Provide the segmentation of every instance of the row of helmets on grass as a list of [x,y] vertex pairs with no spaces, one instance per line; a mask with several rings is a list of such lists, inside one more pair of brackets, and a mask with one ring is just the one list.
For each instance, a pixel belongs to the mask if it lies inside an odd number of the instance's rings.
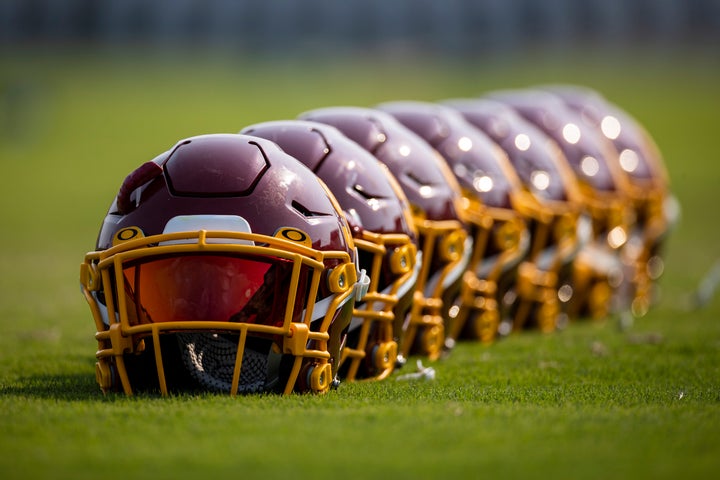
[[643,126],[594,90],[575,86],[547,86],[487,93],[481,97],[433,102],[390,102],[371,107],[330,107],[304,112],[295,119],[258,123],[236,132],[189,137],[127,175],[102,224],[95,250],[86,255],[80,271],[81,286],[97,327],[96,379],[103,391],[155,391],[165,394],[182,391],[257,392],[324,392],[343,381],[382,380],[392,375],[411,355],[435,360],[451,351],[457,340],[470,339],[487,343],[525,327],[551,332],[579,318],[601,319],[620,314],[644,315],[654,302],[656,281],[663,270],[662,247],[679,214],[660,153]]

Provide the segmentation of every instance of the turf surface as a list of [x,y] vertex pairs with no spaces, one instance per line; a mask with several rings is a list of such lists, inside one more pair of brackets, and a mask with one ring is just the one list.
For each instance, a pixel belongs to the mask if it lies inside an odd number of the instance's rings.
[[[331,62],[171,55],[169,59],[124,52],[0,50],[0,473],[0,478],[183,478],[231,476],[277,478],[454,478],[709,478],[720,469],[720,301],[717,296],[701,309],[691,309],[693,291],[720,256],[718,119],[720,112],[720,65],[712,56],[682,52],[651,58],[639,51],[619,59],[608,55],[575,55],[478,61],[335,59]],[[105,211],[126,173],[188,135],[237,131],[251,122],[294,117],[303,110],[329,105],[368,105],[396,99],[434,100],[547,82],[571,82],[595,87],[639,118],[650,129],[663,151],[684,216],[670,242],[660,305],[625,331],[614,318],[602,324],[580,321],[551,336],[526,331],[488,347],[462,342],[448,359],[435,363],[436,381],[345,384],[326,396],[181,396],[173,398],[102,396],[94,382],[94,325],[78,287],[78,266],[85,252],[91,249]]]

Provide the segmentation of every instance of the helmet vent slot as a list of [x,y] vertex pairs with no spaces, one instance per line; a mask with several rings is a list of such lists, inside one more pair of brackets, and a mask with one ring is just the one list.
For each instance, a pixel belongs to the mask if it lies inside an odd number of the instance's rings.
[[297,201],[295,200],[290,204],[294,209],[304,216],[310,218],[310,217],[327,216],[331,214],[313,211],[306,207]]
[[370,193],[361,185],[360,184],[356,184],[352,189],[364,198],[368,200],[378,199],[387,197],[383,197],[385,196]]
[[414,182],[419,186],[421,187],[426,186],[431,186],[431,183],[424,180],[418,177],[414,172],[411,171],[406,173],[406,177]]

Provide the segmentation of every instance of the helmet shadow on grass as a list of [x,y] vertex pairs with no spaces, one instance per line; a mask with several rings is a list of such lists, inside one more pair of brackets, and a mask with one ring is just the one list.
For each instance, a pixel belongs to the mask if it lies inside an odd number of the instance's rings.
[[101,400],[105,397],[96,382],[94,374],[94,359],[83,356],[62,359],[69,360],[74,366],[63,373],[37,373],[24,375],[9,379],[5,378],[0,384],[0,398],[11,398],[44,399],[66,401]]
[[21,377],[11,384],[0,386],[0,397],[26,397],[38,399],[50,399],[68,401],[103,399],[103,394],[99,389],[92,376],[84,373],[53,375],[37,375]]

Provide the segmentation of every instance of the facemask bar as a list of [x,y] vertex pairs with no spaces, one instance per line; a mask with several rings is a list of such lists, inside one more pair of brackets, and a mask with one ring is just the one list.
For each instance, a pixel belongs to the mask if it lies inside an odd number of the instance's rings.
[[[160,344],[160,335],[168,332],[191,331],[238,333],[237,353],[230,394],[235,395],[238,389],[244,349],[248,333],[280,337],[282,353],[295,357],[284,391],[286,395],[293,391],[304,363],[309,365],[306,370],[310,389],[316,392],[327,391],[334,377],[328,349],[328,330],[336,312],[345,302],[353,300],[357,289],[357,274],[355,266],[348,253],[343,251],[318,251],[304,245],[276,237],[247,233],[202,230],[197,232],[183,232],[143,237],[123,242],[106,250],[87,253],[81,268],[81,287],[96,321],[98,346],[96,370],[97,380],[104,392],[115,385],[114,374],[118,375],[123,391],[129,396],[133,392],[124,360],[124,354],[140,353],[144,350],[146,337],[152,339],[161,394],[167,395],[168,391]],[[125,298],[123,270],[124,263],[130,260],[156,256],[207,253],[226,255],[262,256],[292,261],[292,271],[282,326],[216,321],[192,321],[153,323],[131,325]],[[318,294],[326,265],[335,265],[326,278],[332,299],[317,330],[311,330],[314,302]],[[293,321],[297,291],[303,266],[311,272],[307,293],[308,304],[298,321]],[[95,294],[104,291],[109,325],[105,325],[100,305]],[[119,287],[114,292],[113,284]]]
[[[637,151],[630,149],[629,153],[642,156],[643,161],[647,163],[652,174],[649,178],[640,179],[636,178],[629,182],[625,190],[630,200],[635,217],[628,232],[628,238],[621,251],[621,260],[625,273],[625,280],[619,288],[616,308],[621,311],[629,311],[635,316],[639,317],[647,313],[653,301],[653,284],[660,276],[664,268],[661,251],[668,234],[674,227],[679,217],[680,209],[676,198],[668,192],[668,175],[662,160],[662,155],[654,141],[643,127],[636,124],[638,140]],[[618,161],[622,166],[622,156],[628,152],[622,150],[613,142],[614,152],[618,157]]]
[[460,294],[455,304],[448,309],[448,316],[450,323],[445,346],[451,348],[466,326],[468,321],[472,321],[473,334],[481,341],[487,343],[492,342],[497,334],[500,316],[499,312],[498,283],[501,277],[513,269],[527,253],[528,243],[525,224],[516,211],[485,206],[469,192],[465,190],[463,204],[465,205],[464,214],[471,228],[473,239],[473,247],[467,270],[464,272]]
[[[630,241],[630,225],[634,224],[632,205],[627,189],[610,193],[596,191],[588,185],[581,183],[582,202],[591,220],[592,226],[591,240],[584,247],[584,251],[579,252],[572,278],[573,298],[567,305],[568,314],[572,319],[587,314],[592,318],[604,318],[615,309],[623,309],[623,298],[627,290],[631,289],[632,275],[624,274],[621,259],[623,254],[633,247]],[[600,256],[606,259],[600,262],[596,261]]]
[[634,226],[630,231],[628,241],[622,251],[622,261],[628,271],[631,285],[624,294],[620,303],[620,308],[631,311],[635,316],[643,316],[649,309],[653,300],[653,284],[661,275],[664,269],[664,263],[662,259],[662,246],[668,235],[678,221],[680,208],[677,200],[667,192],[667,187],[659,182],[655,181],[644,186],[634,184],[629,191],[637,217]]
[[[414,294],[412,306],[403,326],[404,337],[400,346],[400,352],[403,357],[408,357],[419,333],[419,353],[433,360],[439,358],[444,342],[443,294],[466,270],[472,249],[472,240],[468,236],[461,222],[454,220],[435,221],[425,219],[416,215],[414,221],[419,234],[420,249],[423,253],[423,259]],[[432,263],[441,264],[435,271],[431,272]]]
[[[368,380],[382,380],[391,374],[394,369],[398,353],[398,345],[394,335],[394,327],[395,317],[393,309],[407,288],[412,288],[420,264],[417,258],[417,249],[408,236],[404,234],[380,234],[364,231],[361,238],[353,239],[357,248],[371,256],[370,276],[371,282],[363,303],[356,303],[353,313],[353,324],[359,323],[357,341],[354,345],[347,344],[343,350],[341,364],[350,361],[346,375],[346,381],[355,381],[358,375],[358,371],[363,361],[368,362],[374,374]],[[382,291],[378,291],[380,280],[384,270],[392,272],[393,280]],[[369,354],[372,358],[366,359]]]
[[542,332],[551,332],[557,328],[562,310],[563,295],[567,294],[566,290],[561,291],[561,279],[566,269],[570,268],[579,251],[588,240],[590,235],[590,227],[588,217],[581,216],[579,205],[567,202],[548,201],[541,204],[528,194],[521,208],[528,212],[527,217],[532,219],[532,238],[528,256],[519,267],[515,291],[517,298],[512,319],[512,330],[520,329],[531,319]]
[[583,188],[558,146],[551,142],[546,146],[550,155],[556,158],[557,173],[565,192],[564,200],[539,199],[527,190],[515,199],[514,207],[524,217],[531,220],[531,245],[527,259],[522,263],[518,271],[517,288],[506,299],[505,304],[515,303],[514,313],[508,323],[501,326],[503,333],[519,329],[531,319],[535,321],[541,331],[554,331],[568,318],[575,315],[573,307],[577,300],[576,276],[573,270],[578,254],[594,237],[592,220],[589,205],[600,211],[607,207],[606,198],[596,199],[599,194],[592,189]]

